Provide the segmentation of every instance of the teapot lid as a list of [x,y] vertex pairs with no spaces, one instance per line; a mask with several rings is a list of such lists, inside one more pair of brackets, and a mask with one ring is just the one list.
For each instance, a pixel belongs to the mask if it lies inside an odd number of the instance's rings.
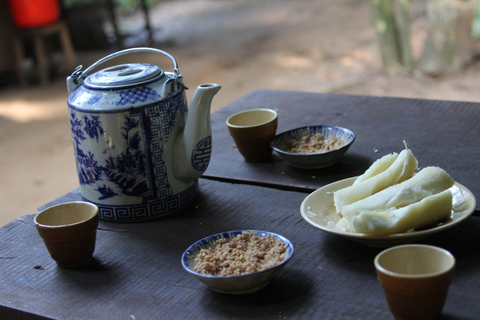
[[124,64],[106,68],[88,76],[85,80],[84,85],[92,89],[108,89],[119,88],[134,85],[138,85],[155,80],[161,79],[164,75],[164,71],[156,65],[145,63],[132,63],[130,64]]

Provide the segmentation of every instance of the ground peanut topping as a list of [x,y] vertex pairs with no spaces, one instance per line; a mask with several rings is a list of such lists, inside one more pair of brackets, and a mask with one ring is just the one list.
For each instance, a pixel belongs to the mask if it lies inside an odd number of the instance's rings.
[[248,232],[244,232],[228,242],[225,238],[217,240],[215,246],[207,249],[201,249],[194,260],[194,271],[203,274],[219,276],[241,275],[267,269],[277,265],[286,259],[286,249],[284,244],[274,236],[268,235],[264,237],[259,237],[256,233]]
[[310,137],[308,133],[304,133],[303,137],[301,139],[293,141],[292,146],[287,152],[305,154],[323,153],[337,149],[345,145],[345,141],[331,134],[327,140],[325,140],[323,134],[317,133]]

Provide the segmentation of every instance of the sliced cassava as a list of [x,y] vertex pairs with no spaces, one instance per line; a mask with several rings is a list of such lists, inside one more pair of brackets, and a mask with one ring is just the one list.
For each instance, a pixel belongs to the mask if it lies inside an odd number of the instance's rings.
[[337,213],[341,214],[343,207],[370,196],[394,184],[399,183],[410,178],[416,170],[418,163],[412,152],[407,148],[400,153],[392,164],[384,171],[370,178],[358,183],[337,191],[334,194],[334,203]]
[[361,212],[352,218],[351,223],[351,228],[353,232],[375,235],[384,235],[398,233],[403,233],[413,229],[420,229],[425,227],[432,226],[447,220],[451,217],[452,203],[452,194],[449,189],[445,191],[429,196],[419,201],[404,207],[396,209],[380,209],[371,211],[367,210]]
[[350,222],[346,218],[342,217],[335,225],[335,229],[345,232],[345,231],[349,232],[351,231]]
[[364,181],[383,172],[391,166],[398,156],[398,153],[391,153],[393,154],[388,154],[379,159],[376,160],[365,172],[365,173],[358,177],[354,182],[354,184]]
[[410,178],[398,184],[391,186],[368,197],[343,207],[341,213],[343,217],[350,221],[356,215],[362,211],[372,211],[378,209],[387,209],[403,207],[418,201],[426,197],[443,191],[450,188],[454,185],[454,180],[442,169],[438,167],[426,167]]

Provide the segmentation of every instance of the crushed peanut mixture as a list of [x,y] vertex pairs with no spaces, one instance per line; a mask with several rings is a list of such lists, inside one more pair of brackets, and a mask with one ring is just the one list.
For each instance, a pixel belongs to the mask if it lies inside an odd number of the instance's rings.
[[308,133],[304,133],[303,137],[301,139],[293,141],[292,146],[287,152],[303,154],[307,154],[322,153],[334,150],[339,148],[345,145],[345,141],[331,134],[327,140],[325,140],[323,134],[317,133],[310,137]]
[[225,238],[217,240],[215,246],[207,249],[201,249],[194,260],[194,271],[203,274],[219,276],[241,275],[267,269],[277,265],[286,259],[286,249],[284,244],[274,236],[268,235],[264,237],[259,237],[256,233],[248,232],[244,232],[228,242]]

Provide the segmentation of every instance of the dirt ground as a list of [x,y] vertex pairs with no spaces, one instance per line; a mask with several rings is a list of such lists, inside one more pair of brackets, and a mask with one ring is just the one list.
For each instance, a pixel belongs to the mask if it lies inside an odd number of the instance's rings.
[[[220,83],[223,88],[213,100],[212,112],[255,89],[267,89],[388,96],[480,102],[480,61],[474,62],[460,72],[433,79],[418,72],[413,75],[400,75],[389,79],[384,73],[367,2],[363,0],[309,0],[289,1],[267,0],[262,1],[240,0],[233,1],[205,0],[185,0],[163,3],[152,8],[151,18],[154,29],[155,46],[175,55],[191,95],[197,85],[208,82]],[[62,72],[47,88],[34,84],[25,89],[13,86],[0,89],[0,226],[23,215],[36,213],[38,207],[78,187],[66,102],[65,76],[74,70]],[[412,39],[416,58],[420,55],[425,34],[421,15],[417,11],[412,24]],[[87,66],[112,51],[96,52],[77,52],[78,63]],[[146,61],[158,64],[165,70],[171,70],[170,62],[151,55],[134,57],[136,62]],[[135,29],[142,23],[139,17],[122,20],[122,25]],[[140,36],[127,39],[129,46],[142,45]]]

